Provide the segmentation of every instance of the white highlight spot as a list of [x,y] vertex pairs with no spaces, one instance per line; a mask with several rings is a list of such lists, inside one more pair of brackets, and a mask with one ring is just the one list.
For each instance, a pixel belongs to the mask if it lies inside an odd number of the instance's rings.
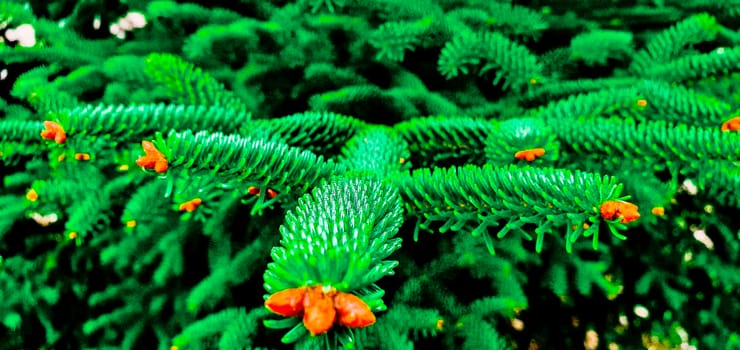
[[688,179],[683,182],[681,189],[686,191],[691,195],[695,195],[698,193],[698,189],[696,185],[689,179]]
[[649,310],[645,307],[641,305],[636,305],[634,308],[634,314],[641,318],[645,318],[649,317]]
[[31,24],[23,24],[14,29],[8,29],[5,33],[5,37],[10,41],[18,41],[18,45],[25,47],[33,47],[36,43],[35,30]]
[[714,246],[713,242],[703,229],[693,228],[692,229],[693,235],[695,239],[704,244],[707,249],[712,250]]

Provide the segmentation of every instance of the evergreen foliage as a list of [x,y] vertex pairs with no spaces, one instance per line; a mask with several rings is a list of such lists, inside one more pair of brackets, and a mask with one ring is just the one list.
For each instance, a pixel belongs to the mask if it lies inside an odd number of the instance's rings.
[[599,349],[739,349],[740,345],[740,51],[740,4],[739,0],[583,1],[527,0],[251,0],[210,2],[197,0],[0,1],[0,350],[21,349]]

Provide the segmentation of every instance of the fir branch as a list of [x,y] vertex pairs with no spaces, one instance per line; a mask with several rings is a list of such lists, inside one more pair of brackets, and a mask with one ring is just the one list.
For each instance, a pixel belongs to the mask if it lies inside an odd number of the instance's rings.
[[[689,126],[682,124],[674,126],[662,121],[652,121],[639,124],[632,120],[580,118],[576,119],[559,120],[551,119],[548,124],[558,136],[561,141],[566,144],[582,157],[600,155],[600,160],[605,155],[613,155],[610,161],[617,164],[630,157],[638,157],[648,164],[653,164],[653,170],[669,169],[675,176],[679,170],[687,171],[699,166],[693,162],[700,160],[721,160],[736,161],[740,159],[740,136],[736,133],[722,132],[718,126],[712,129]],[[590,135],[585,140],[582,135]]]
[[[418,109],[409,101],[404,97],[382,89],[374,85],[353,85],[334,90],[325,92],[311,96],[308,102],[311,109],[319,111],[325,110],[341,114],[350,115],[366,121],[389,123],[392,119],[407,119],[419,115]],[[382,120],[377,120],[379,115],[385,116]]]
[[665,30],[648,42],[645,48],[637,53],[633,59],[630,69],[637,73],[642,73],[650,70],[652,66],[669,62],[683,55],[687,46],[713,40],[720,28],[714,17],[705,13],[701,13],[690,17]]
[[[43,123],[40,121],[30,121],[9,119],[0,121],[0,144],[5,145],[11,143],[31,145],[38,142],[41,139],[40,134],[44,127]],[[16,151],[21,151],[24,149],[21,148]],[[8,149],[8,154],[10,153]]]
[[219,302],[220,302],[231,286],[239,284],[251,278],[256,270],[256,266],[262,266],[262,257],[259,252],[266,250],[269,244],[266,241],[265,237],[260,237],[236,254],[232,259],[216,269],[208,276],[195,286],[191,290],[187,297],[186,302],[188,311],[196,313],[204,308],[211,308]]
[[444,165],[448,163],[461,164],[469,163],[478,164],[483,164],[485,159],[485,143],[487,139],[495,130],[495,125],[491,122],[486,120],[468,117],[438,117],[416,118],[395,125],[394,128],[409,145],[410,156],[409,160],[418,167],[423,167],[433,165]]
[[246,105],[231,92],[225,89],[223,85],[208,74],[200,69],[176,56],[169,54],[151,54],[146,57],[146,64],[145,71],[147,75],[167,89],[174,103],[198,105],[220,106],[242,112],[246,112]]
[[201,131],[196,133],[190,131],[174,132],[168,134],[166,142],[159,142],[160,150],[166,158],[170,169],[179,169],[193,171],[201,171],[218,175],[220,183],[240,189],[244,193],[248,192],[247,185],[252,184],[260,187],[268,186],[283,194],[291,192],[298,196],[338,171],[336,165],[331,161],[326,162],[321,156],[278,142],[261,139]]
[[434,20],[429,16],[414,22],[386,22],[373,32],[368,40],[371,45],[375,47],[378,51],[375,57],[378,61],[386,59],[399,62],[403,61],[406,50],[413,51],[421,44],[423,35],[427,34]]
[[574,37],[571,41],[570,45],[571,57],[578,60],[582,60],[586,65],[606,65],[609,59],[622,60],[632,55],[634,50],[633,45],[633,36],[630,32],[611,30],[594,30],[589,32],[580,34]]
[[499,123],[495,131],[490,134],[485,145],[486,158],[489,163],[501,166],[510,164],[526,162],[541,165],[553,165],[558,158],[559,152],[559,144],[554,133],[542,122],[532,119],[510,119]]
[[541,32],[545,30],[549,27],[548,22],[543,18],[542,14],[527,7],[510,3],[494,2],[488,2],[484,8],[490,15],[486,18],[485,23],[489,28],[493,28],[498,31],[508,36],[515,36],[538,40],[541,36]]
[[[566,248],[571,251],[573,242],[584,232],[583,223],[593,224],[585,231],[585,236],[593,235],[594,248],[598,246],[598,224],[601,220],[600,208],[606,203],[620,199],[621,187],[613,177],[565,170],[509,167],[497,168],[487,164],[482,167],[468,166],[445,169],[419,169],[408,175],[394,176],[394,182],[398,185],[411,213],[425,218],[417,225],[425,229],[430,228],[430,223],[439,221],[443,223],[439,230],[443,233],[449,230],[470,232],[475,236],[482,236],[490,252],[494,253],[494,245],[488,233],[488,227],[503,226],[496,235],[501,239],[511,230],[521,231],[527,237],[531,236],[521,228],[526,224],[534,224],[537,237],[536,251],[541,253],[545,235],[553,232],[555,228],[566,228]],[[615,237],[624,238],[615,231],[621,228],[612,221],[607,221]],[[574,231],[569,228],[573,226],[577,227]]]
[[641,97],[637,89],[633,87],[626,87],[624,88],[609,88],[589,93],[570,96],[564,99],[557,100],[535,110],[531,114],[532,118],[544,120],[548,123],[551,120],[555,121],[560,120],[569,120],[576,117],[586,116],[593,117],[602,116],[613,114],[631,115],[644,109],[640,104]]
[[542,66],[537,59],[526,47],[522,46],[495,32],[481,32],[479,33],[463,33],[455,37],[445,45],[440,54],[438,62],[438,69],[448,80],[461,74],[466,75],[473,69],[477,70],[478,74],[482,75],[491,70],[496,70],[493,82],[494,86],[503,80],[503,89],[509,88],[520,89],[538,83],[542,78]]
[[127,105],[85,105],[63,110],[54,118],[61,121],[62,126],[71,137],[102,137],[114,143],[126,143],[154,136],[155,132],[166,132],[170,130],[178,130],[189,129],[231,133],[235,132],[249,122],[251,114],[221,106],[166,105],[161,104]]
[[295,210],[287,213],[285,222],[280,229],[282,237],[281,246],[273,249],[271,255],[273,259],[265,273],[265,288],[268,293],[274,293],[285,289],[318,284],[349,292],[367,287],[381,278],[392,273],[397,261],[383,260],[400,247],[400,238],[393,238],[402,222],[400,200],[394,189],[375,180],[359,179],[341,179],[320,187],[311,193],[301,197]]
[[680,82],[726,74],[740,70],[740,47],[726,48],[721,47],[709,53],[688,55],[663,64],[652,65],[644,71],[644,76],[647,78],[657,79],[672,82]]
[[353,117],[331,112],[308,111],[279,118],[267,119],[258,119],[246,124],[242,125],[240,133],[244,135],[252,135],[257,137],[274,138],[290,146],[305,149],[315,153],[330,156],[338,153],[341,147],[359,131],[366,127],[365,123]]
[[388,127],[375,127],[364,130],[349,140],[342,150],[342,155],[339,162],[346,165],[347,169],[358,171],[367,171],[383,177],[387,176],[408,167],[407,159],[409,158],[408,144],[392,129]]
[[696,92],[692,89],[663,82],[646,80],[636,86],[647,102],[647,109],[644,114],[656,120],[663,120],[703,127],[712,128],[721,124],[732,115],[732,105],[712,96]]
[[707,161],[696,168],[696,174],[691,176],[696,180],[696,185],[701,192],[701,196],[705,198],[710,198],[719,203],[736,208],[740,208],[740,197],[737,195],[740,190],[740,166],[736,163],[724,161]]
[[601,90],[613,89],[618,90],[631,87],[638,83],[639,79],[632,77],[614,77],[612,78],[584,79],[568,80],[551,80],[544,84],[539,85],[535,88],[530,90],[527,95],[521,97],[526,100],[547,101],[573,95],[591,93]]

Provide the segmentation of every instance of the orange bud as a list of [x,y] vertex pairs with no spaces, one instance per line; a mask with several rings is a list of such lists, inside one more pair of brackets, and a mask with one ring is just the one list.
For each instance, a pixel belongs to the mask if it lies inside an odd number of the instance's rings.
[[740,116],[736,116],[724,122],[721,127],[721,131],[725,132],[730,131],[740,131]]
[[438,330],[442,330],[444,325],[444,321],[443,319],[439,319],[438,321],[437,319],[436,325],[436,329]]
[[612,200],[603,203],[600,208],[600,213],[602,218],[606,220],[613,220],[617,218],[622,217],[621,223],[627,223],[632,222],[636,220],[640,217],[637,206],[631,203],[626,202],[622,201],[618,201]]
[[130,228],[131,228],[135,227],[137,223],[136,222],[135,220],[129,220],[131,221],[126,222],[126,226]]
[[365,327],[374,324],[376,320],[375,316],[365,302],[358,297],[352,294],[340,292],[334,298],[334,306],[338,314],[339,318],[338,322],[346,327],[355,328]]
[[26,199],[33,202],[37,200],[39,196],[38,196],[37,192],[33,189],[31,189],[27,192],[26,197]]
[[146,169],[154,169],[158,173],[162,173],[166,171],[168,167],[168,161],[160,151],[156,149],[152,142],[148,141],[142,141],[142,146],[146,154],[147,155],[139,157],[136,161],[138,165]]
[[646,99],[641,99],[637,101],[637,105],[641,107],[644,107],[648,105],[648,103]]
[[274,190],[270,188],[268,188],[266,192],[267,192],[267,198],[269,198],[270,199],[275,197],[276,195],[277,197],[277,192]]
[[89,154],[85,153],[76,153],[75,155],[75,159],[81,161],[87,161],[91,158]]
[[304,312],[303,321],[304,325],[312,335],[316,335],[325,333],[329,331],[333,325],[336,319],[336,311],[334,307],[334,302],[333,298],[335,291],[324,292],[321,286],[317,286],[308,289],[304,301]]
[[260,193],[260,189],[254,186],[249,186],[248,189],[248,194],[251,195],[259,195]]
[[299,288],[294,288],[288,289],[272,294],[265,302],[265,306],[271,311],[277,314],[287,317],[297,317],[303,312],[304,306],[304,301],[306,294],[306,287],[301,287]]
[[652,214],[658,216],[664,216],[665,214],[665,209],[662,207],[653,207],[651,211]]
[[51,121],[44,121],[43,124],[45,128],[40,134],[43,139],[54,140],[58,144],[63,144],[66,140],[66,134],[61,125],[55,122]]
[[199,198],[195,198],[191,200],[183,203],[179,206],[179,210],[182,211],[193,212],[202,202],[203,201]]
[[544,155],[546,151],[542,148],[533,148],[535,149],[531,149],[519,151],[515,153],[515,158],[519,160],[525,160],[530,162],[535,160],[535,159]]
[[72,240],[78,237],[78,236],[77,232],[71,232],[68,234],[68,238],[71,240]]

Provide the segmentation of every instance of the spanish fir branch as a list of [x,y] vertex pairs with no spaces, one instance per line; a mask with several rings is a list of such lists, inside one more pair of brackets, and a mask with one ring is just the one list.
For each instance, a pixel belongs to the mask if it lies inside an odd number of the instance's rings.
[[270,242],[266,241],[270,238],[265,236],[260,236],[243,249],[235,254],[230,260],[211,272],[208,276],[191,289],[186,299],[187,310],[195,314],[203,309],[209,309],[222,299],[231,286],[240,284],[253,277],[257,267],[263,265],[262,256],[259,252],[267,250]]
[[438,71],[448,79],[461,75],[466,75],[474,71],[483,76],[487,71],[495,70],[494,85],[503,82],[503,89],[512,88],[518,90],[531,85],[537,84],[543,77],[543,67],[538,61],[536,56],[525,47],[516,43],[496,32],[487,32],[463,33],[456,36],[450,41],[446,43],[439,56],[438,65]]
[[638,90],[633,87],[626,87],[624,88],[610,88],[583,94],[579,94],[551,102],[545,106],[538,108],[529,115],[533,118],[547,121],[552,120],[567,120],[571,118],[585,116],[603,116],[612,114],[621,115],[619,114],[631,115],[644,109],[639,103],[642,98],[641,97]]
[[649,66],[644,72],[643,76],[647,78],[656,79],[672,82],[681,82],[731,73],[740,70],[740,47],[726,48],[720,47],[708,53],[687,55],[666,63]]
[[39,150],[40,146],[39,140],[41,131],[44,130],[43,122],[35,121],[4,119],[6,120],[0,120],[0,159],[7,162],[19,156],[34,154]]
[[342,149],[341,156],[339,162],[345,165],[347,169],[357,171],[365,171],[379,175],[384,177],[397,172],[408,167],[407,161],[410,156],[407,143],[395,130],[389,127],[371,127],[360,132],[350,139]]
[[391,274],[398,262],[383,260],[400,247],[401,238],[393,238],[402,222],[400,198],[393,188],[377,180],[348,178],[328,183],[301,197],[296,208],[286,214],[285,222],[280,229],[282,238],[280,247],[274,248],[271,253],[272,260],[265,273],[265,288],[268,293],[274,293],[285,289],[319,284],[333,287],[342,291],[352,291],[369,286],[384,276]]
[[[389,91],[382,89],[375,85],[355,85],[343,87],[339,89],[325,92],[311,96],[308,102],[311,110],[322,111],[332,111],[336,113],[354,116],[362,119],[377,118],[377,115],[382,113],[395,114],[402,119],[408,119],[420,114],[417,108],[403,96],[399,96]],[[388,118],[386,117],[382,120],[387,122]],[[366,106],[374,106],[370,109]]]
[[602,90],[614,89],[619,90],[637,85],[639,79],[632,77],[611,77],[609,78],[586,79],[566,80],[552,80],[545,84],[538,85],[536,88],[530,89],[526,95],[520,97],[527,101],[531,100],[544,102],[555,99],[560,99],[570,95],[585,94],[595,92]]
[[219,349],[247,349],[260,350],[260,348],[252,347],[252,339],[260,328],[259,321],[265,318],[268,313],[265,309],[260,307],[247,312],[241,312],[237,314],[235,318],[230,321],[221,335],[218,344]]
[[[247,315],[246,309],[241,308],[228,308],[218,312],[212,313],[205,317],[192,323],[186,327],[178,334],[173,338],[172,343],[175,347],[182,348],[191,345],[196,345],[201,341],[218,335],[226,331],[226,329],[243,315]],[[261,313],[266,314],[260,307]]]
[[688,88],[658,81],[645,80],[636,86],[647,102],[647,108],[644,114],[655,120],[662,120],[692,125],[699,127],[715,128],[732,116],[733,108],[731,104],[709,95],[700,93]]
[[[397,337],[402,339],[407,342],[413,339],[414,340],[438,336],[444,329],[444,320],[438,309],[415,307],[399,303],[394,305],[379,321],[378,327],[374,327],[372,331],[382,333],[389,333],[391,329],[397,332]],[[377,345],[384,348],[391,345],[381,338],[382,343]]]
[[78,97],[83,95],[92,93],[103,90],[106,84],[105,77],[101,68],[96,65],[90,65],[77,68],[65,76],[56,77],[51,84],[60,91],[62,91],[72,96]]
[[[11,195],[0,196],[0,205],[3,209],[3,214],[0,218],[0,242],[4,236],[18,220],[22,218],[26,210],[26,206],[23,197]],[[4,245],[0,245],[5,250]]]
[[279,118],[263,119],[257,119],[241,126],[240,133],[244,135],[250,135],[268,138],[274,138],[290,146],[305,149],[315,153],[330,156],[335,155],[345,143],[366,126],[365,122],[353,117],[331,112],[308,111]]
[[685,54],[691,45],[713,40],[717,34],[720,27],[714,17],[705,13],[701,13],[692,16],[670,27],[657,35],[649,41],[644,49],[639,51],[634,57],[630,69],[637,73],[642,73],[651,69],[651,66],[667,63]]
[[592,30],[592,31],[580,34],[572,38],[570,45],[571,58],[582,61],[586,64],[591,66],[596,65],[607,65],[609,59],[618,60],[624,60],[632,55],[634,51],[633,44],[633,36],[632,32],[612,30]]
[[170,169],[179,169],[193,171],[202,171],[219,177],[218,181],[229,186],[236,186],[244,192],[250,183],[259,187],[268,186],[282,192],[296,191],[297,196],[339,171],[333,161],[325,161],[323,157],[283,143],[270,140],[202,131],[195,133],[191,131],[168,133],[166,141],[159,142],[159,150],[165,155]]
[[522,37],[525,39],[532,39],[536,41],[541,37],[541,32],[549,28],[548,22],[543,18],[542,13],[527,7],[510,3],[498,2],[486,2],[483,7],[488,14],[488,16],[483,24],[485,29],[493,29],[507,36],[518,37]]
[[740,198],[737,194],[740,189],[740,167],[737,162],[717,161],[705,161],[701,166],[697,166],[695,174],[690,175],[695,181],[701,196],[705,198],[711,198],[720,203],[740,209]]
[[464,339],[461,349],[466,350],[473,350],[487,347],[504,350],[510,349],[509,345],[506,342],[501,336],[493,325],[488,321],[472,317],[468,317],[459,321],[459,332],[464,335]]
[[740,157],[740,135],[734,133],[722,132],[718,126],[713,128],[702,128],[681,124],[673,126],[663,121],[650,121],[638,124],[632,119],[621,120],[614,118],[606,120],[599,120],[591,118],[579,118],[559,120],[551,119],[548,124],[558,136],[559,140],[570,147],[581,157],[599,156],[602,160],[604,155],[613,156],[612,163],[622,162],[624,158],[638,157],[648,164],[652,164],[654,170],[667,169],[675,172],[679,170],[688,171],[699,166],[695,161],[704,160],[715,160],[738,161]]
[[62,110],[59,114],[51,116],[55,120],[60,120],[63,128],[71,137],[103,137],[115,143],[123,143],[136,141],[153,136],[157,132],[165,133],[170,130],[181,130],[188,129],[230,133],[234,133],[248,123],[251,117],[250,113],[231,109],[225,106],[216,106],[168,104],[158,104],[128,105],[84,105]]
[[387,22],[382,25],[373,32],[368,40],[371,45],[375,47],[378,51],[375,57],[378,60],[387,60],[400,62],[404,60],[405,51],[413,51],[422,43],[422,36],[426,34],[434,19],[429,16],[414,22]]
[[416,118],[396,124],[394,128],[409,145],[410,159],[416,167],[424,167],[433,165],[456,164],[464,164],[468,163],[481,164],[485,163],[485,147],[487,138],[496,130],[496,125],[492,121],[469,117],[450,117],[434,116],[436,117]]
[[555,135],[542,121],[528,118],[520,118],[507,120],[499,123],[495,131],[490,134],[485,145],[486,158],[489,163],[500,166],[517,163],[544,165],[553,165],[558,159],[560,147]]
[[160,84],[169,93],[173,103],[197,105],[219,106],[241,112],[246,112],[246,106],[239,98],[229,91],[219,82],[204,71],[174,55],[168,54],[151,54],[146,57],[145,73],[152,79]]
[[[488,227],[500,227],[497,237],[502,238],[511,230],[519,231],[527,237],[532,237],[521,228],[527,224],[534,224],[537,238],[536,251],[541,253],[545,234],[551,234],[556,229],[564,229],[568,252],[572,250],[571,245],[580,235],[593,236],[594,248],[598,243],[598,225],[602,217],[600,210],[605,203],[621,200],[621,187],[613,177],[576,171],[507,166],[499,168],[488,164],[481,167],[470,165],[445,169],[420,169],[408,174],[396,176],[393,180],[399,187],[410,212],[425,219],[418,224],[420,228],[428,229],[433,222],[441,222],[440,233],[448,230],[469,232],[476,236],[482,236],[490,252],[494,253],[494,243],[488,233]],[[615,231],[621,228],[612,221],[606,220],[616,237],[624,238]],[[591,225],[584,234],[584,222]]]
[[335,321],[348,328],[341,328],[322,339],[354,343],[351,329],[366,327],[375,323],[374,311],[383,311],[387,308],[381,299],[385,292],[373,283],[392,273],[398,262],[384,259],[400,247],[401,238],[393,238],[402,223],[400,198],[396,190],[380,181],[367,178],[341,178],[324,185],[301,197],[295,209],[287,213],[284,224],[280,227],[281,245],[272,249],[271,256],[273,261],[268,264],[264,276],[264,289],[271,294],[265,304],[271,311],[287,317],[303,316],[302,324],[289,319],[266,322],[268,328],[293,328],[281,339],[285,343],[299,341],[298,346],[309,339],[305,335],[309,332],[313,335],[324,334],[333,328]]

